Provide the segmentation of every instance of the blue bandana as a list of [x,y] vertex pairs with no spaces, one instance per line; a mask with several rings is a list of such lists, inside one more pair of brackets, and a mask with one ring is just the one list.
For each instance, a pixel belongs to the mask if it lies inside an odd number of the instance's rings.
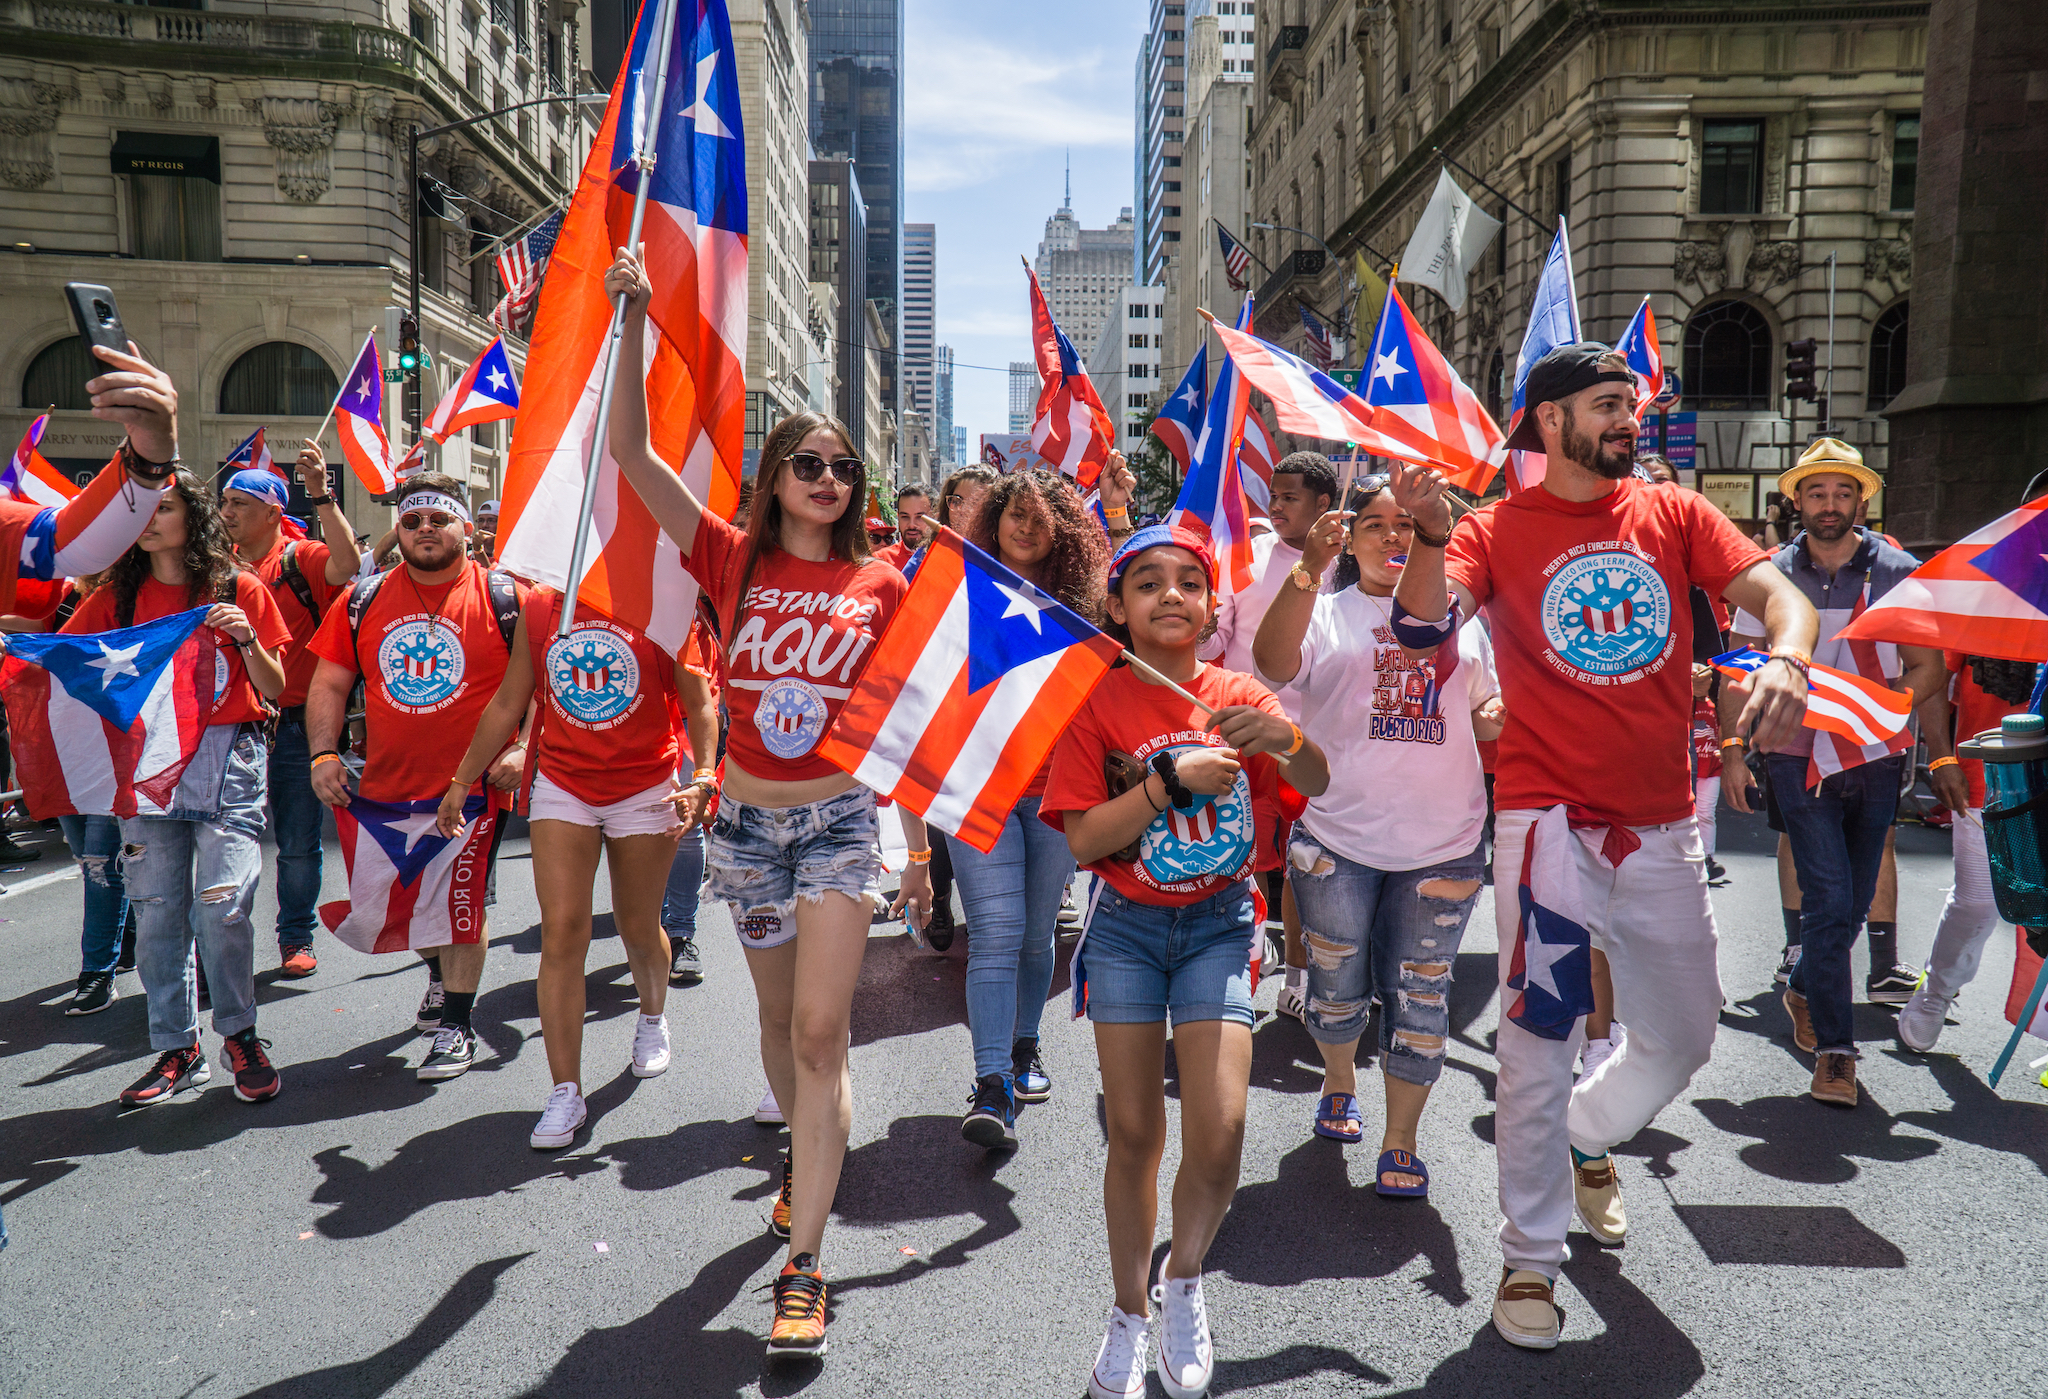
[[225,489],[236,490],[265,499],[282,508],[287,505],[289,497],[288,487],[282,479],[269,471],[251,468],[238,471],[227,481]]

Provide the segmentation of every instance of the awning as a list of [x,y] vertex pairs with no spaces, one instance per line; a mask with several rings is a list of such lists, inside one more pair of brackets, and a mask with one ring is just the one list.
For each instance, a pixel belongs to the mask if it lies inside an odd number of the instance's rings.
[[117,174],[145,174],[207,179],[218,185],[221,181],[218,138],[214,136],[145,132],[118,131],[111,152],[111,170]]

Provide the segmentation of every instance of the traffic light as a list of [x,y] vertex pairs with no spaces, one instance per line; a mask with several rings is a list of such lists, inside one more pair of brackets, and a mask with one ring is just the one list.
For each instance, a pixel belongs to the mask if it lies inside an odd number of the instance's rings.
[[398,353],[398,368],[409,379],[418,375],[422,359],[419,339],[417,319],[408,313],[401,317],[399,324]]
[[1786,380],[1785,395],[1787,399],[1814,401],[1818,393],[1815,378],[1817,359],[1817,340],[1810,338],[1787,342],[1785,370]]

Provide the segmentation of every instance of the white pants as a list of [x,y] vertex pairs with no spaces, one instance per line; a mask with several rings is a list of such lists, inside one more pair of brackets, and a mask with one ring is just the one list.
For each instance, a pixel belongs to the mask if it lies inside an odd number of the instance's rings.
[[1928,991],[1951,998],[1976,976],[1987,941],[2001,923],[1992,886],[1980,809],[1971,809],[1968,820],[1959,816],[1952,823],[1954,883],[1949,891],[1927,963]]
[[[1574,1210],[1570,1145],[1593,1157],[1633,1137],[1686,1087],[1710,1056],[1721,1004],[1716,933],[1699,838],[1694,822],[1633,829],[1643,843],[1615,870],[1580,841],[1572,842],[1587,889],[1587,915],[1592,944],[1608,958],[1615,994],[1614,1015],[1629,1028],[1621,1049],[1573,1087],[1573,1062],[1584,1035],[1581,1021],[1566,1040],[1548,1040],[1523,1029],[1503,1014],[1499,1023],[1496,1131],[1502,1250],[1507,1266],[1555,1277],[1569,1255],[1565,1238]],[[1502,1011],[1515,1000],[1506,983],[1519,930],[1518,887],[1527,837],[1540,812],[1513,809],[1497,814],[1495,880]]]
[[1716,775],[1695,779],[1696,801],[1695,817],[1698,825],[1704,854],[1711,857],[1716,851],[1717,815],[1721,776]]

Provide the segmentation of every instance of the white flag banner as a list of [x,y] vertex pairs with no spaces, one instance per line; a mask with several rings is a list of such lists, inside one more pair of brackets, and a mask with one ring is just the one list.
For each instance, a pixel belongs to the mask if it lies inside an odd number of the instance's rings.
[[1423,284],[1439,292],[1454,310],[1461,310],[1466,300],[1466,276],[1503,225],[1485,212],[1456,184],[1445,167],[1401,259],[1398,271],[1403,282]]

